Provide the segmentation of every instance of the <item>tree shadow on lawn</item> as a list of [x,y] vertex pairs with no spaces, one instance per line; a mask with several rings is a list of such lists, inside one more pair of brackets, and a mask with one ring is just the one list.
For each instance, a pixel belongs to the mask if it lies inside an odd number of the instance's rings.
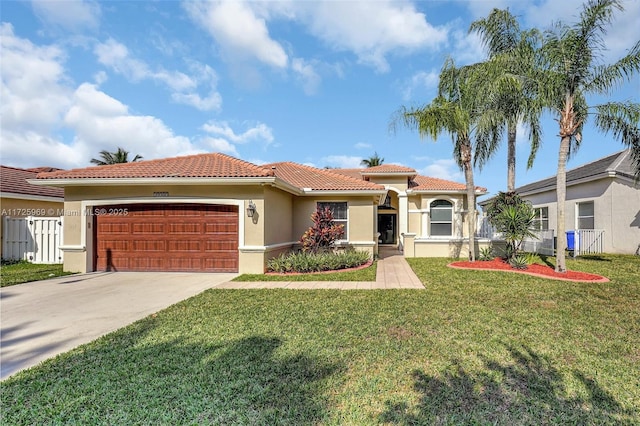
[[[276,353],[282,343],[280,339],[258,336],[251,336],[219,345],[192,344],[180,339],[164,343],[152,344],[137,342],[127,347],[120,341],[119,350],[110,352],[103,349],[111,343],[106,341],[98,350],[89,349],[76,351],[28,372],[3,389],[3,405],[8,408],[3,416],[10,423],[43,424],[49,422],[95,424],[287,424],[305,425],[316,424],[327,417],[327,399],[328,381],[343,367],[306,355],[280,355]],[[18,396],[13,388],[20,388]]]
[[467,372],[457,361],[453,362],[454,369],[437,376],[430,376],[419,370],[413,371],[414,389],[420,395],[418,405],[413,408],[405,402],[386,401],[386,411],[379,417],[382,422],[399,425],[464,424],[601,424],[632,423],[640,413],[625,409],[593,379],[578,371],[573,370],[573,376],[585,389],[584,396],[569,395],[562,374],[544,357],[538,355],[524,345],[522,348],[507,347],[513,361],[502,363],[482,357],[483,372]]

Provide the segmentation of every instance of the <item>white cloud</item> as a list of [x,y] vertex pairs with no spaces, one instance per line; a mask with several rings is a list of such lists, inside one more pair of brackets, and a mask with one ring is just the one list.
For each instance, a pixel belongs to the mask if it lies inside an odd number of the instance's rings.
[[[95,84],[84,83],[73,89],[63,67],[64,52],[57,46],[36,46],[28,40],[16,37],[10,24],[0,25],[3,60],[1,69],[2,81],[2,141],[0,149],[3,164],[25,167],[46,165],[66,168],[87,166],[91,158],[96,156],[101,150],[115,150],[119,145],[134,154],[139,154],[148,159],[203,152],[186,137],[176,135],[162,121],[155,117],[131,115],[128,106],[97,89]],[[62,140],[61,131],[71,131],[74,135],[73,140]]]
[[46,132],[52,130],[69,104],[70,90],[63,85],[66,79],[62,63],[65,58],[64,52],[56,46],[36,46],[28,40],[14,36],[12,24],[4,23],[0,25],[2,53],[2,65],[0,69],[2,81],[1,91],[2,97],[2,103],[0,107],[3,133],[8,131],[29,129]]
[[357,149],[370,149],[374,146],[370,145],[372,144],[361,142],[357,143],[353,146]]
[[436,50],[447,41],[447,28],[437,28],[430,24],[424,14],[417,11],[414,5],[406,1],[381,0],[374,2],[359,1],[341,2],[326,1],[322,2],[304,2],[294,3],[297,13],[309,27],[310,32],[336,50],[353,52],[361,63],[374,67],[378,72],[385,72],[390,69],[386,57],[392,53],[412,52],[424,48]]
[[304,91],[307,95],[311,95],[317,92],[321,79],[318,73],[317,73],[312,65],[301,58],[293,58],[291,68],[297,74],[298,78],[302,85]]
[[231,61],[242,60],[250,58],[273,67],[282,69],[288,67],[288,56],[283,47],[270,37],[265,17],[258,16],[250,4],[240,1],[215,1],[209,2],[197,1],[183,2],[183,4],[191,18],[208,32],[216,41],[221,48],[226,59]]
[[101,13],[100,5],[95,1],[73,0],[32,0],[32,7],[34,12],[40,19],[46,23],[62,27],[68,30],[79,30],[85,28],[94,28],[98,27]]
[[332,167],[345,168],[357,168],[361,167],[362,157],[358,156],[334,155],[323,157],[321,161]]
[[220,136],[233,143],[242,144],[254,141],[261,141],[270,144],[274,139],[272,129],[263,123],[258,123],[253,127],[246,130],[242,133],[237,134],[226,121],[216,121],[212,120],[202,126],[203,130],[214,135]]
[[459,182],[464,180],[463,175],[456,163],[453,159],[438,159],[431,161],[433,162],[420,170],[420,174],[431,177],[439,178]]
[[187,137],[177,136],[160,119],[150,116],[141,116],[131,115],[128,111],[128,107],[117,100],[100,91],[93,84],[85,83],[78,87],[74,94],[74,105],[70,108],[65,117],[65,124],[74,130],[76,135],[75,142],[88,146],[106,147],[112,150],[119,146],[124,147],[133,154],[139,154],[148,159],[153,158],[192,154],[203,151],[193,146]]
[[[97,44],[94,50],[99,62],[134,82],[148,79],[159,82],[167,86],[173,92],[171,97],[176,102],[192,106],[202,111],[220,110],[222,102],[222,98],[216,89],[217,83],[217,75],[211,67],[194,61],[188,61],[191,76],[179,71],[168,71],[161,67],[153,71],[145,62],[131,56],[126,46],[110,38],[106,42]],[[197,91],[202,85],[207,93],[203,98]]]
[[217,152],[222,152],[236,157],[240,157],[235,147],[236,146],[224,139],[220,138],[204,137],[201,142],[210,147],[212,151]]
[[[428,72],[424,71],[420,71],[411,76],[411,78],[405,81],[402,85],[402,95],[404,101],[409,101],[414,97],[414,93],[417,91],[421,92],[420,95],[423,96],[425,91],[431,93],[432,91],[435,96],[439,80],[439,72],[432,70]],[[427,96],[428,99],[430,96]]]

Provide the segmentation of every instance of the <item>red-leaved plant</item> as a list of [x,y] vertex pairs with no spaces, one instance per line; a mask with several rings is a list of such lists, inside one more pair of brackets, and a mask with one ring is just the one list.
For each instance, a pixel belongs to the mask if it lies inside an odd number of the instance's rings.
[[326,206],[324,207],[318,206],[315,212],[311,216],[313,224],[303,235],[300,241],[303,247],[303,251],[318,252],[333,247],[335,241],[343,235],[344,229],[344,225],[339,225],[334,222],[332,212],[330,208]]

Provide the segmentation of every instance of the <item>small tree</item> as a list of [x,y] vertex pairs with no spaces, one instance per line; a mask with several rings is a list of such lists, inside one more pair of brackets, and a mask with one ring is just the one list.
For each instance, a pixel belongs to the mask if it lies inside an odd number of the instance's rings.
[[323,250],[333,247],[335,241],[343,235],[344,231],[344,225],[339,225],[334,222],[332,210],[327,206],[324,207],[318,206],[315,212],[311,216],[313,224],[303,235],[300,241],[303,246],[303,251],[317,252]]
[[506,251],[506,256],[508,260],[512,260],[516,258],[525,238],[537,238],[533,232],[535,220],[535,213],[530,203],[522,199],[519,195],[514,192],[500,192],[488,207],[487,212],[488,218],[490,222],[498,231],[502,233],[507,244]]

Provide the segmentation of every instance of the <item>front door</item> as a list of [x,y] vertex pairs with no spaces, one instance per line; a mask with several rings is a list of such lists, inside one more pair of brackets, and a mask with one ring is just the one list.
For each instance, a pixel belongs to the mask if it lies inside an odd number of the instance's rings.
[[397,231],[396,220],[396,214],[378,214],[378,232],[380,233],[379,240],[381,244],[396,244],[396,235]]

